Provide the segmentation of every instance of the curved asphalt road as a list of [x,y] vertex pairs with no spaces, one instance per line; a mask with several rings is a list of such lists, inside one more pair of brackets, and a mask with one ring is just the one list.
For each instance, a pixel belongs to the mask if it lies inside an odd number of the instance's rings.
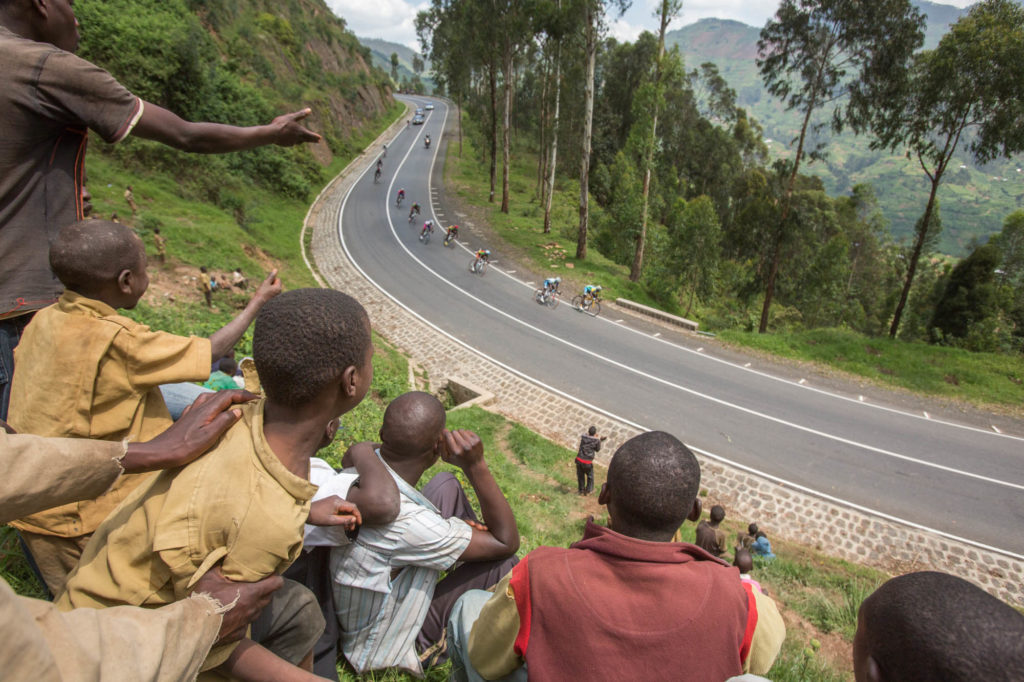
[[[453,250],[442,247],[443,227],[459,221],[431,200],[431,172],[435,186],[441,176],[434,157],[443,158],[442,129],[451,118],[444,103],[436,100],[424,126],[404,129],[388,146],[381,183],[374,184],[371,170],[357,180],[343,208],[340,226],[343,246],[360,269],[390,296],[456,339],[534,380],[644,428],[668,430],[701,452],[834,498],[1024,558],[1024,437],[927,419],[920,415],[868,404],[765,375],[655,337],[606,318],[592,318],[574,311],[566,302],[553,311],[533,302],[530,288],[498,254],[484,278],[467,272],[471,252],[461,244]],[[419,227],[429,217],[439,226],[428,246],[417,241]],[[473,249],[487,245],[465,228],[459,238]],[[424,214],[411,226],[407,217],[412,200],[420,202]],[[397,210],[393,201],[400,186],[406,190],[406,202]],[[424,149],[423,134],[432,136],[431,149]],[[420,105],[432,100],[413,98]]]

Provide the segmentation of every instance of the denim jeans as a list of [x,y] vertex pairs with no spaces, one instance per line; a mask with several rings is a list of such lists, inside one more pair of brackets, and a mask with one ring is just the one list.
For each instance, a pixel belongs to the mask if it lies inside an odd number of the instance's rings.
[[160,385],[160,389],[171,416],[172,420],[177,421],[185,409],[194,402],[197,397],[203,393],[212,392],[211,390],[195,384],[187,382],[181,383],[169,384]]
[[[469,635],[484,605],[492,597],[492,593],[484,590],[474,589],[466,592],[455,602],[448,623],[448,653],[452,663],[452,667],[449,679],[454,682],[484,682],[482,678],[469,662],[468,649]],[[528,677],[526,664],[500,679],[509,682],[525,682]]]
[[10,398],[10,390],[14,369],[14,349],[18,344],[25,327],[31,320],[34,314],[30,313],[11,318],[0,320],[0,418],[6,421],[8,414],[8,406]]

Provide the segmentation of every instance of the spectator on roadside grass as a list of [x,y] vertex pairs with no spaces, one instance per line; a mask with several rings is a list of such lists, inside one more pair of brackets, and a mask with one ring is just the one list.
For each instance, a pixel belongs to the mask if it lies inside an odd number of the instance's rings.
[[453,680],[509,679],[664,680],[677,679],[722,680],[749,670],[759,674],[769,670],[785,638],[785,625],[773,601],[740,580],[739,571],[694,545],[669,541],[683,521],[700,519],[700,466],[692,452],[676,438],[663,432],[649,432],[630,439],[614,453],[598,502],[608,506],[609,527],[587,522],[582,540],[567,548],[541,547],[529,553],[491,593],[475,590],[466,593],[455,606],[449,622],[449,647],[453,657]]
[[907,574],[887,581],[863,602],[859,610],[857,628],[853,644],[853,666],[856,682],[1008,682],[1021,680],[1024,675],[1024,615],[966,580],[943,573],[927,571]]
[[[422,677],[422,663],[438,664],[446,660],[444,630],[453,604],[460,595],[472,588],[486,589],[497,583],[514,565],[520,538],[512,510],[485,463],[482,440],[469,430],[446,431],[446,413],[438,399],[428,393],[410,392],[393,399],[384,412],[380,444],[357,443],[349,451],[375,448],[400,490],[401,506],[398,518],[387,525],[361,528],[358,542],[332,548],[331,563],[335,603],[344,655],[357,674],[394,667]],[[445,471],[436,475],[420,490],[415,489],[422,475],[440,459],[459,468],[475,491],[484,520],[481,525],[455,476]],[[439,582],[439,574],[460,564]]]
[[758,531],[758,525],[755,523],[750,523],[746,532],[745,533],[741,532],[737,534],[737,542],[738,546],[745,549],[749,549],[756,539],[756,535]]
[[9,378],[14,372],[13,350],[32,313],[54,302],[64,288],[48,267],[48,247],[61,229],[85,217],[83,191],[85,148],[90,128],[107,142],[116,143],[131,134],[189,152],[216,153],[243,150],[270,144],[285,146],[318,141],[320,136],[300,125],[310,109],[280,116],[267,125],[245,127],[186,121],[169,111],[133,95],[105,71],[73,54],[79,43],[78,25],[70,0],[3,0],[0,4],[0,154],[0,336],[7,337],[0,350],[0,419],[6,418],[9,395]]
[[773,560],[777,557],[772,551],[771,543],[763,531],[758,530],[755,536],[755,541],[751,544],[750,549],[752,555],[760,557],[765,560],[769,561]]
[[759,591],[766,594],[766,592],[762,587],[759,582],[753,579],[751,575],[754,567],[752,558],[748,550],[738,546],[735,550],[733,564],[740,572],[740,578],[742,582],[749,584]]
[[695,544],[715,556],[720,557],[725,553],[727,542],[726,533],[719,527],[725,516],[725,509],[720,505],[714,505],[710,511],[709,520],[699,522],[696,531]]
[[[94,438],[104,440],[148,440],[168,428],[173,421],[159,386],[208,379],[211,359],[220,357],[237,342],[266,302],[281,292],[281,282],[273,271],[244,310],[234,319],[207,339],[155,331],[117,313],[117,308],[133,309],[148,288],[145,248],[140,238],[128,227],[100,220],[85,220],[62,229],[51,246],[50,263],[66,288],[57,303],[37,313],[25,330],[18,352],[18,367],[12,382],[10,424],[20,432],[53,437]],[[52,595],[59,595],[69,571],[75,566],[90,535],[143,478],[126,475],[99,498],[40,512],[11,523],[19,531]],[[203,389],[191,383],[188,404]]]
[[[326,439],[330,425],[361,402],[371,384],[373,350],[367,313],[355,299],[333,289],[300,289],[282,295],[264,306],[254,327],[253,352],[266,397],[241,406],[242,419],[218,441],[206,459],[152,476],[99,527],[57,602],[58,609],[103,608],[122,605],[160,607],[186,597],[190,586],[218,561],[227,578],[254,581],[283,572],[301,553],[305,523],[352,527],[359,523],[359,509],[335,496],[310,505],[317,488],[308,479],[311,458]],[[239,679],[312,680],[313,647],[325,627],[320,607],[308,589],[287,579],[266,613],[252,628],[252,636],[236,644],[213,648],[202,667]],[[398,492],[379,459],[371,456],[354,460],[366,494],[381,499],[381,521],[394,517],[398,508]]]
[[593,461],[603,442],[608,437],[604,436],[597,437],[597,428],[593,425],[588,428],[587,434],[582,435],[575,460],[579,495],[588,495],[593,491],[594,487]]
[[[114,681],[194,679],[211,646],[241,639],[248,624],[269,604],[272,594],[283,582],[276,575],[257,582],[234,582],[224,578],[218,566],[204,574],[187,597],[159,609],[82,609],[61,613],[49,602],[18,596],[0,579],[0,669],[5,680],[37,680],[66,679]],[[183,466],[203,453],[242,416],[234,404],[256,397],[237,390],[200,397],[181,420],[149,442],[111,442],[18,435],[0,428],[0,523],[40,510],[98,496],[123,475]]]

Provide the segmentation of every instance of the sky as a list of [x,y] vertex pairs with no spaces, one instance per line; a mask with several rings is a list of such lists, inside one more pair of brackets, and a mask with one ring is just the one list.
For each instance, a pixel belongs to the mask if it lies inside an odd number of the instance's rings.
[[[347,22],[348,27],[360,37],[378,38],[406,45],[418,51],[419,46],[415,31],[414,22],[417,12],[429,7],[429,2],[416,2],[403,0],[327,0],[328,5]],[[733,19],[760,28],[774,12],[779,4],[778,0],[684,0],[681,17],[670,26],[670,30],[682,27],[703,18]],[[622,17],[608,17],[610,34],[621,41],[632,41],[644,30],[656,31],[658,23],[654,15],[660,4],[659,0],[634,0],[629,10]],[[945,0],[941,3],[964,7],[976,0]]]

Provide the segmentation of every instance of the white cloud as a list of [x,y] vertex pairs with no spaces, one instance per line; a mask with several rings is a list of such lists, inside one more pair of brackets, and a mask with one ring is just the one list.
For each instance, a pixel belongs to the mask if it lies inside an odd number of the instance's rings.
[[429,2],[410,2],[402,0],[328,0],[328,4],[335,13],[344,19],[349,29],[361,37],[378,38],[405,45],[417,51],[420,49],[414,22],[418,12],[429,8]]
[[620,18],[612,21],[609,27],[608,34],[620,42],[631,42],[635,40],[645,28],[644,26],[635,26],[624,19]]

